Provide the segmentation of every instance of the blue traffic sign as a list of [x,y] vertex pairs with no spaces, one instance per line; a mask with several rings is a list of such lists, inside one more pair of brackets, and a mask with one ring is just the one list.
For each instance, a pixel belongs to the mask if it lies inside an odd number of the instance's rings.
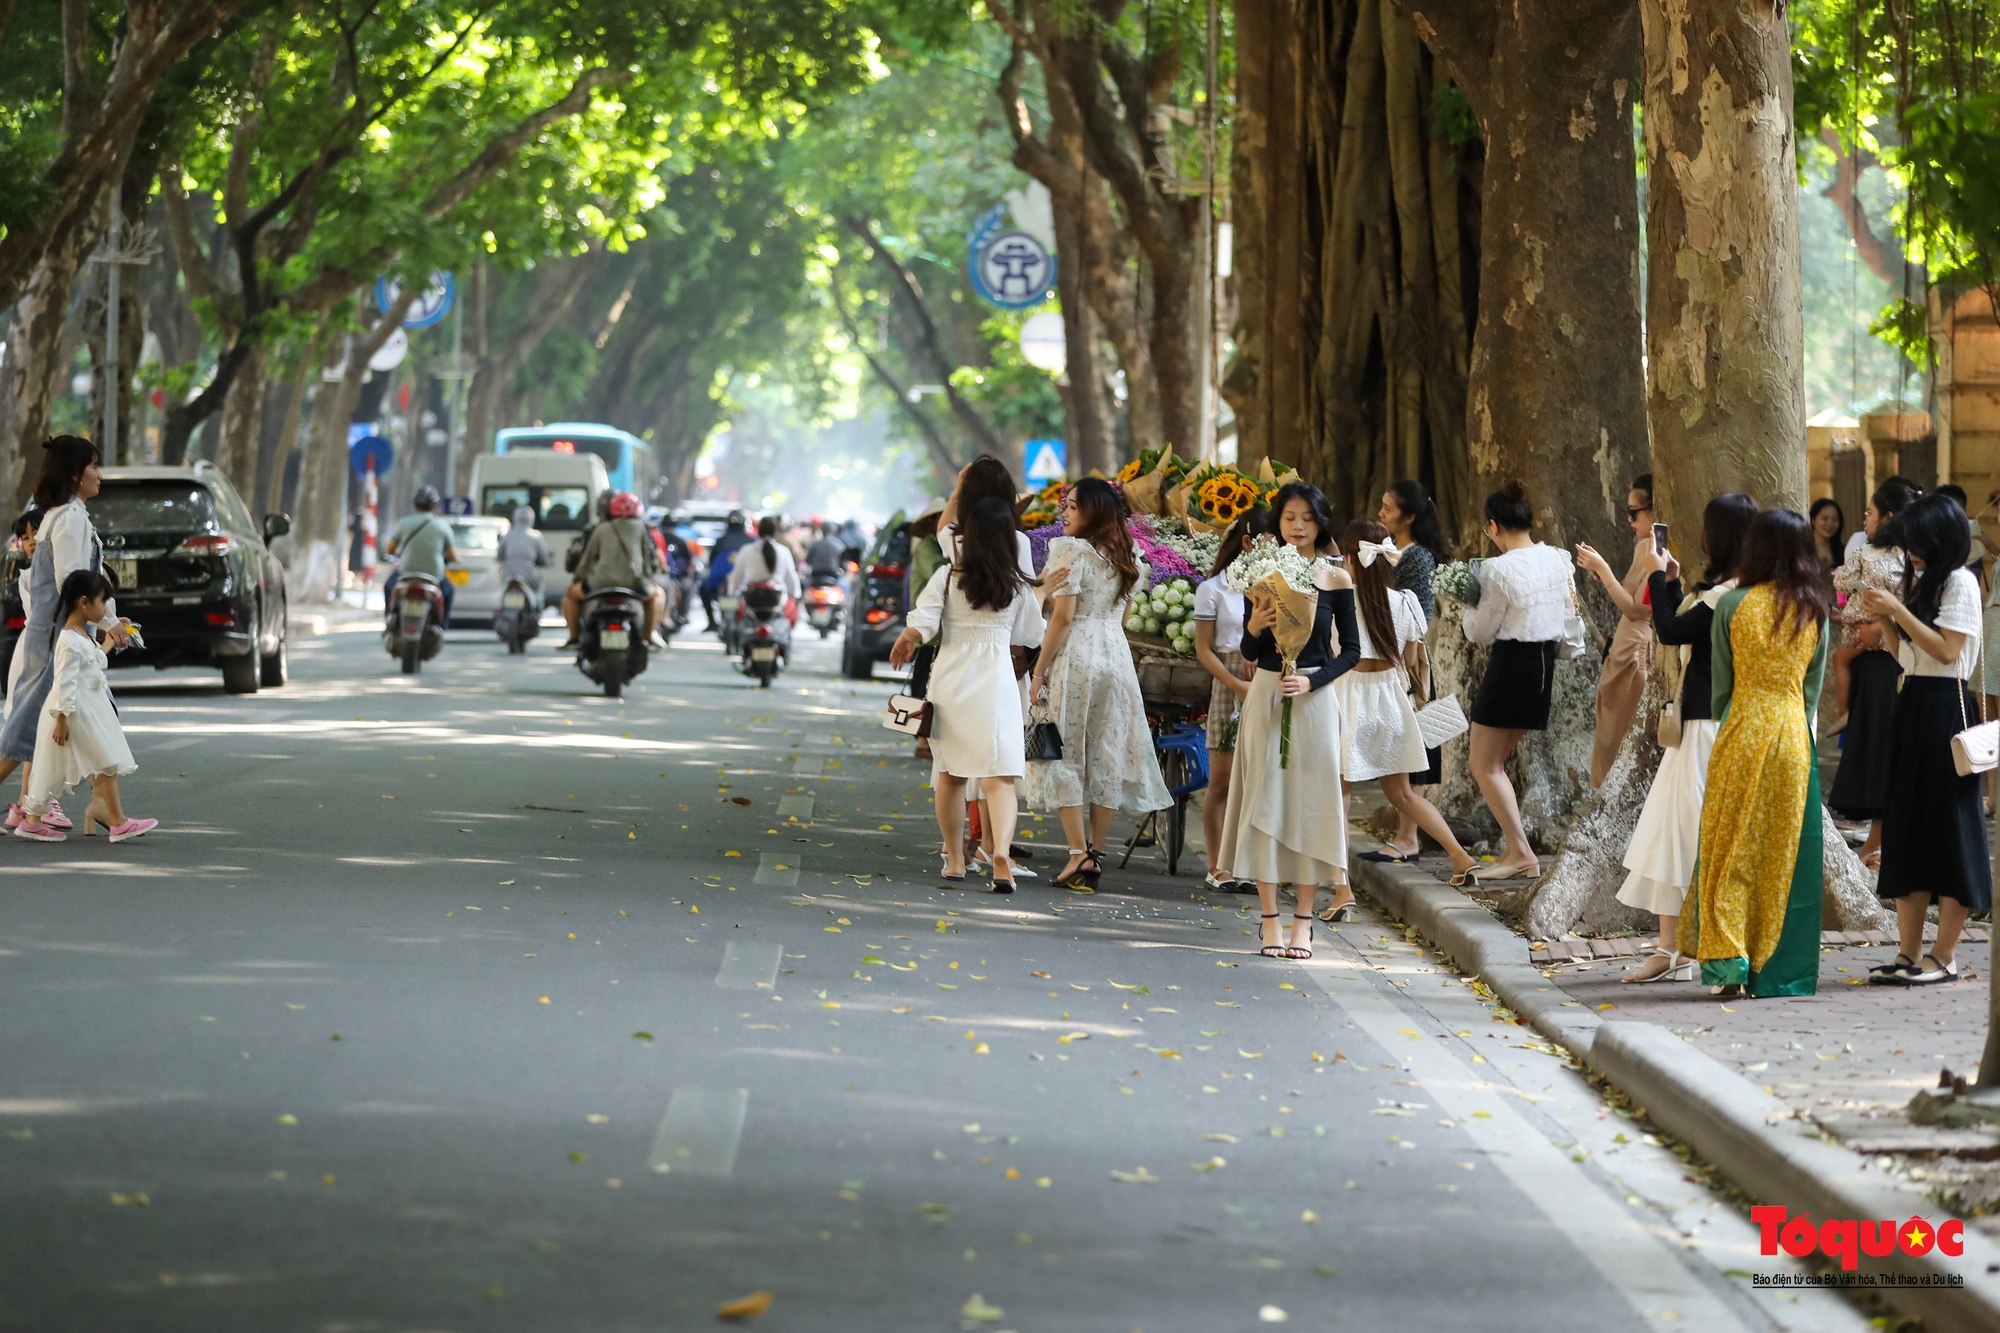
[[1032,439],[1025,442],[1024,455],[1027,461],[1025,473],[1026,478],[1030,483],[1062,480],[1066,475],[1066,441],[1062,439]]
[[443,498],[443,512],[448,516],[459,517],[472,515],[474,511],[474,502],[470,496],[449,496]]
[[977,296],[1000,309],[1015,310],[1028,309],[1044,301],[1056,282],[1057,260],[1037,238],[1025,232],[1002,229],[1007,209],[1001,204],[983,214],[968,237],[968,274]]
[[[455,282],[453,274],[447,271],[436,271],[431,276],[429,286],[411,305],[403,320],[404,328],[428,328],[438,323],[450,310],[455,299]],[[376,306],[385,313],[400,296],[401,284],[383,275],[378,278],[375,290]]]
[[378,477],[386,476],[394,460],[394,445],[388,438],[378,435],[367,435],[351,443],[349,448],[351,469],[357,475],[363,475],[372,468]]

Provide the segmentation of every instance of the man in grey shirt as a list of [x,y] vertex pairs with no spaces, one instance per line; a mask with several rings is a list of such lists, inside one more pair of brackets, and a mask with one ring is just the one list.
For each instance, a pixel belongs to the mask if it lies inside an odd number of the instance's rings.
[[454,586],[447,576],[447,566],[458,559],[453,543],[454,535],[450,525],[435,513],[441,497],[434,487],[426,485],[419,488],[412,499],[416,511],[399,522],[384,547],[385,554],[397,558],[397,566],[385,585],[385,608],[393,606],[395,582],[403,572],[425,575],[441,584],[444,601],[443,627],[448,627],[454,596]]

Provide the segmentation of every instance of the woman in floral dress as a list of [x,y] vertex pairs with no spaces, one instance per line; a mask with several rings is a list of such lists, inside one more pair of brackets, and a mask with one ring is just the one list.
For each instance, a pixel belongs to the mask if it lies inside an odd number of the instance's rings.
[[1826,663],[1826,605],[1809,523],[1796,511],[1763,511],[1749,524],[1736,589],[1719,600],[1712,625],[1712,705],[1720,726],[1712,753],[1704,801],[1697,876],[1680,915],[1680,951],[1700,961],[1702,980],[1723,996],[1813,995],[1819,960],[1823,851],[1820,794],[1812,725]]
[[1123,500],[1108,482],[1088,477],[1069,489],[1061,503],[1065,535],[1051,542],[1042,574],[1042,593],[1052,612],[1031,686],[1031,700],[1055,722],[1063,740],[1061,759],[1029,762],[1024,797],[1032,808],[1057,811],[1067,839],[1069,858],[1053,883],[1094,888],[1103,869],[1101,852],[1115,812],[1143,814],[1171,804],[1157,761],[1134,666],[1123,627],[1128,599],[1144,576],[1126,528]]

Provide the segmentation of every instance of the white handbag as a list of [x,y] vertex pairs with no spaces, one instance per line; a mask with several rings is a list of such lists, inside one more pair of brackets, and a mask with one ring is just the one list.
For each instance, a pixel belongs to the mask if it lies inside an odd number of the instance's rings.
[[1416,712],[1417,726],[1426,748],[1435,749],[1469,730],[1469,723],[1455,695],[1446,695],[1432,700]]
[[[1985,721],[1983,700],[1981,706],[1982,722],[1975,726],[1969,725],[1964,705],[1965,683],[1954,676],[1958,691],[1962,730],[1953,737],[1951,746],[1956,772],[1962,777],[1989,772],[2000,766],[2000,720]],[[1982,643],[1982,660],[1986,646]]]
[[1588,645],[1588,629],[1578,610],[1574,577],[1572,573],[1568,586],[1568,607],[1561,636],[1557,641],[1556,655],[1559,660],[1571,660],[1583,655]]

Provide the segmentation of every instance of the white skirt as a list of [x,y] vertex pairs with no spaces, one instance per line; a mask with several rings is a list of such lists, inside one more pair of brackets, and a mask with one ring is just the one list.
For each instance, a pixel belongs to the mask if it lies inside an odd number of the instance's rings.
[[1621,903],[1660,915],[1678,915],[1687,889],[1694,877],[1699,850],[1702,808],[1711,755],[1719,729],[1715,720],[1685,721],[1681,742],[1665,751],[1622,862],[1631,874],[1616,896]]
[[1423,773],[1429,767],[1412,702],[1402,684],[1401,672],[1393,669],[1366,673],[1351,670],[1331,686],[1340,692],[1344,749],[1342,778],[1357,783],[1395,774]]
[[1278,672],[1259,668],[1242,703],[1230,794],[1216,862],[1218,874],[1239,879],[1310,887],[1346,883],[1347,839],[1341,799],[1342,712],[1336,684],[1292,699],[1290,766],[1281,767],[1281,703]]
[[984,777],[1022,777],[1025,772],[1024,733],[1020,691],[1013,673],[1011,652],[1003,637],[995,642],[961,641],[943,643],[935,660],[927,692],[934,716],[931,743],[934,782],[941,773],[968,780]]
[[55,715],[45,711],[39,720],[33,767],[23,801],[24,809],[38,818],[47,812],[51,802],[93,777],[107,774],[123,777],[137,768],[107,693],[100,689],[80,689],[76,711],[69,715],[68,743],[58,746],[53,737]]

